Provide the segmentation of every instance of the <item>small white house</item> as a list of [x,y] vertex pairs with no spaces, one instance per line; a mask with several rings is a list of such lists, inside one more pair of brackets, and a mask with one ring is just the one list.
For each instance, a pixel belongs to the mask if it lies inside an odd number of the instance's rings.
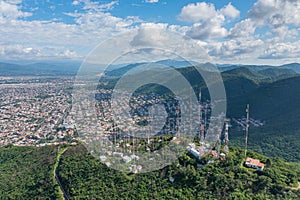
[[264,167],[264,163],[260,162],[260,161],[259,159],[255,159],[248,157],[246,160],[245,165],[250,168],[253,168],[258,170],[263,171]]

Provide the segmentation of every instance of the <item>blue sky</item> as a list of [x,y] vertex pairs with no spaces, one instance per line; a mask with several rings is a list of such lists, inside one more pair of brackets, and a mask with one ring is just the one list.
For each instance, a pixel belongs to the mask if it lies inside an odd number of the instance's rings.
[[[150,44],[154,46],[154,42],[170,46],[168,33],[173,31],[193,39],[195,44],[204,49],[207,61],[218,63],[269,64],[279,64],[293,62],[300,62],[300,44],[299,40],[300,22],[300,2],[291,0],[251,0],[247,1],[233,0],[229,1],[225,0],[196,1],[184,0],[126,0],[112,1],[104,0],[100,1],[88,0],[48,0],[44,1],[36,0],[0,0],[0,60],[37,60],[60,59],[83,60],[96,45],[117,34],[121,34],[129,31],[135,41],[129,41],[130,44]],[[176,45],[182,52],[176,53],[187,55],[191,49],[181,40]],[[190,60],[198,53],[191,53]]]

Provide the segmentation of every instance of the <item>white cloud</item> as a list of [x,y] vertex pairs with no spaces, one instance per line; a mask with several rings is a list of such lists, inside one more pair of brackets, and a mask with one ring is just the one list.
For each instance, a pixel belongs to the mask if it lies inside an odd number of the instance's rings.
[[234,6],[230,3],[218,10],[216,10],[213,4],[202,2],[194,4],[189,4],[183,7],[178,17],[179,20],[189,22],[195,22],[192,26],[188,32],[187,30],[187,35],[193,38],[202,40],[207,39],[218,38],[222,38],[227,36],[227,30],[222,26],[226,23],[226,19],[234,19],[238,17],[240,13]]
[[215,57],[219,59],[221,58],[231,60],[244,58],[249,58],[253,57],[253,55],[262,49],[263,45],[264,44],[262,40],[253,38],[251,40],[249,39],[230,40],[222,42],[218,42],[211,44],[211,48],[210,55]]
[[274,25],[287,24],[300,25],[300,3],[299,1],[289,0],[258,0],[249,11],[248,13],[250,18],[254,20],[258,25]]
[[131,43],[131,45],[136,46],[158,46],[162,47],[167,40],[169,39],[167,33],[166,35],[167,24],[144,23],[143,23],[140,26],[136,35]]
[[117,1],[112,1],[109,3],[104,4],[100,4],[100,3],[96,1],[84,0],[78,0],[79,2],[83,2],[84,4],[84,5],[83,9],[93,11],[108,11],[113,9],[116,4],[117,6],[119,2]]
[[183,7],[178,17],[179,20],[187,22],[195,22],[204,21],[220,16],[232,18],[232,19],[236,18],[240,15],[240,11],[238,10],[230,3],[225,6],[219,10],[216,10],[214,5],[210,3],[202,2],[198,2],[198,3],[192,4],[188,4],[188,5]]
[[72,5],[76,5],[75,6],[80,4],[81,3],[77,0],[74,0],[72,3]]
[[6,1],[0,0],[0,18],[4,19],[8,19],[10,20],[20,18],[27,17],[32,15],[32,13],[27,12],[23,12],[19,10],[19,8],[17,4],[21,2],[19,1],[15,1],[12,3],[8,3],[11,1]]
[[[247,59],[254,61],[259,59],[265,61],[284,59],[295,59],[300,56],[300,42],[293,42],[299,38],[300,12],[300,1],[292,0],[258,0],[249,11],[247,18],[239,19],[240,11],[230,3],[217,10],[213,4],[202,2],[189,4],[183,7],[178,16],[179,21],[188,22],[186,26],[161,23],[146,23],[137,16],[119,17],[112,15],[109,11],[118,5],[118,1],[102,4],[94,0],[75,0],[71,3],[77,11],[62,14],[75,18],[73,25],[53,20],[46,21],[36,20],[30,21],[25,18],[33,14],[23,11],[21,6],[22,0],[0,0],[0,58],[8,58],[59,58],[81,58],[85,55],[95,46],[106,39],[119,33],[129,32],[132,39],[128,48],[137,48],[147,46],[163,49],[167,47],[180,55],[194,59],[209,59],[213,58],[215,62],[225,61],[232,62],[238,60],[242,62]],[[196,39],[196,41],[187,38],[181,38],[172,33],[176,32]],[[152,51],[153,55],[160,59],[159,51]],[[147,0],[153,4],[159,0]]]
[[[75,53],[73,50],[66,49],[65,47],[53,47],[49,46],[45,47],[37,47],[20,45],[4,44],[0,44],[0,58],[5,59],[33,59],[54,58],[60,58],[77,59],[81,57]],[[61,53],[56,53],[59,51]]]
[[295,37],[298,35],[298,31],[291,26],[300,26],[300,1],[294,0],[258,0],[248,12],[249,18],[254,24],[255,28],[260,27],[265,27],[270,28],[272,33],[279,36],[282,40]]
[[188,4],[188,5],[183,7],[180,14],[179,13],[178,19],[182,21],[189,22],[195,22],[207,20],[213,17],[217,14],[215,8],[213,4],[203,2],[199,2],[195,4]]
[[[164,59],[169,59],[173,57],[181,56],[184,58],[201,62],[201,61],[209,59],[207,52],[203,49],[203,43],[199,43],[197,40],[193,40],[187,37],[179,32],[177,31],[182,31],[186,28],[173,25],[164,24],[160,23],[159,24],[151,23],[142,23],[139,27],[134,36],[130,44],[134,48],[144,48],[148,55],[153,55],[148,58],[150,61]],[[142,51],[137,53],[140,53],[142,57],[146,53]],[[163,54],[161,50],[166,50]]]
[[[131,16],[125,19],[119,18],[111,15],[107,10],[111,9],[118,2],[114,1],[108,4],[101,4],[85,0],[81,2],[86,10],[84,12],[64,13],[75,18],[75,24],[66,24],[62,22],[56,22],[54,19],[49,21],[37,21],[39,20],[29,21],[20,17],[28,16],[27,13],[22,12],[20,6],[13,4],[9,4],[0,0],[0,43],[5,41],[7,47],[2,47],[2,57],[5,57],[4,53],[10,56],[14,56],[11,52],[15,51],[18,56],[30,59],[29,52],[31,56],[36,55],[36,57],[54,56],[63,57],[74,56],[80,57],[84,54],[88,53],[91,48],[114,34],[115,33],[125,31],[131,27],[128,27],[140,21],[138,17]],[[25,49],[29,47],[22,48],[18,46],[11,46],[16,43],[17,43],[27,46],[33,45],[42,47],[49,46],[55,47],[56,53],[41,48]],[[66,51],[65,47],[73,49],[72,51]],[[34,54],[34,49],[38,49],[38,53]]]
[[290,43],[292,42],[281,43],[283,42],[273,42],[266,48],[264,52],[259,58],[264,59],[275,59],[294,58],[299,58],[300,56],[300,42]]
[[222,38],[226,36],[227,34],[227,30],[221,26],[221,25],[223,21],[224,20],[222,16],[219,16],[207,21],[206,21],[202,23],[197,23],[193,24],[193,25],[189,31],[187,31],[187,35],[192,38],[201,40],[211,38]]
[[237,10],[234,6],[233,7],[231,3],[230,3],[227,5],[219,11],[219,12],[225,16],[229,17],[233,19],[237,18],[238,16],[239,18],[240,12],[241,11]]
[[67,49],[67,50],[64,51],[59,53],[59,54],[56,55],[57,57],[71,59],[78,59],[78,57],[79,57],[75,51]]
[[156,3],[160,0],[145,0],[146,3]]
[[250,19],[245,19],[235,24],[233,28],[230,29],[228,36],[230,38],[245,37],[249,37],[253,36],[254,33],[256,28],[253,21]]
[[3,0],[10,4],[18,4],[22,3],[23,0]]
[[289,29],[289,27],[285,25],[280,26],[275,28],[274,27],[272,31],[274,35],[279,37],[282,40],[280,41],[284,41],[286,39],[293,39],[298,37],[298,35],[299,35],[297,30],[295,29]]

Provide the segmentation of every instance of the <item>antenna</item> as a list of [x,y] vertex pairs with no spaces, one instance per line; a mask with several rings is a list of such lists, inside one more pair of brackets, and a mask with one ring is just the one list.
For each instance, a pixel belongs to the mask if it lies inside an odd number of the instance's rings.
[[249,104],[247,104],[246,113],[247,117],[246,115],[246,131],[245,146],[245,158],[247,155],[248,142],[248,138],[249,124]]
[[192,92],[193,88],[191,86],[190,90],[189,103],[189,120],[190,130],[189,130],[191,133],[192,129],[192,121],[191,123],[192,119]]
[[224,143],[225,143],[224,150],[227,155],[229,151],[229,141],[228,137],[229,131],[229,121],[231,120],[227,119],[225,121],[225,128]]
[[199,97],[199,126],[200,124],[199,137],[200,141],[203,142],[204,140],[204,131],[202,129],[202,108],[201,101],[202,93],[201,95],[201,90],[200,88]]
[[205,137],[205,133],[207,124],[207,120],[208,108],[208,102],[206,102],[205,107],[205,111],[204,109],[205,113],[204,116],[205,114],[204,118],[205,116],[204,120],[203,133],[203,139]]
[[177,135],[178,133],[178,137],[180,137],[179,128],[179,108],[177,104],[176,109],[176,116],[175,114],[176,120],[176,125],[175,123],[176,127],[175,125],[176,131],[175,129],[176,133]]

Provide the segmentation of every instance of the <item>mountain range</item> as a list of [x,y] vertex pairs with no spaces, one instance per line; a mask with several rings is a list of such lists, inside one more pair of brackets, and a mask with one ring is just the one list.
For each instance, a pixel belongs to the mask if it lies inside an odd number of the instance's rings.
[[[226,70],[221,73],[224,83],[227,99],[227,118],[242,118],[245,114],[246,105],[250,103],[250,116],[255,119],[265,122],[265,125],[261,127],[250,127],[249,147],[254,150],[270,156],[278,156],[290,161],[295,161],[300,160],[300,151],[298,147],[300,144],[300,108],[297,106],[300,101],[300,75],[297,73],[299,64],[290,64],[286,65],[273,67],[269,66],[240,66]],[[202,89],[202,102],[209,98],[209,93],[202,77],[194,67],[180,67],[175,69],[182,74],[190,83],[193,87],[196,94]],[[107,73],[106,87],[112,88],[117,81],[117,79],[138,64],[125,66],[124,68],[116,69]],[[244,131],[232,122],[232,133],[230,136],[231,142],[236,145],[244,146]],[[138,72],[132,76],[132,82],[137,77],[141,77],[149,72]],[[175,76],[173,77],[167,77],[165,81],[175,81],[179,78]],[[213,78],[215,72],[209,72]],[[152,87],[151,91],[156,89]]]

